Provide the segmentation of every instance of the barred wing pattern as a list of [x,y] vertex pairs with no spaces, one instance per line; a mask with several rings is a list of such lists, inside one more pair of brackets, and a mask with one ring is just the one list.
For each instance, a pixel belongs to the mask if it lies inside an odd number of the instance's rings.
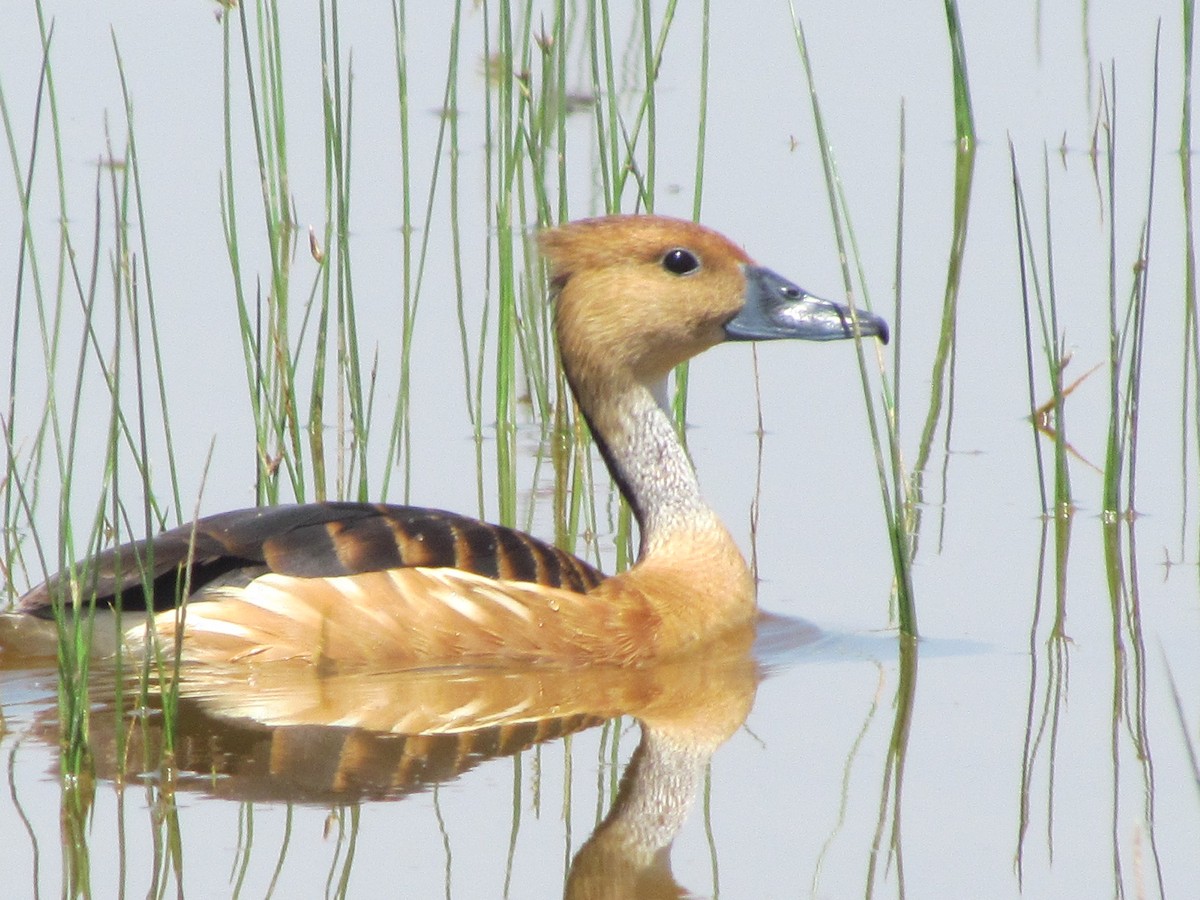
[[[170,609],[176,605],[185,585],[200,599],[227,586],[244,586],[257,577],[272,572],[304,579],[359,574],[413,566],[454,568],[493,578],[529,582],[583,593],[603,580],[603,574],[584,561],[552,545],[518,531],[449,512],[418,507],[342,502],[330,502],[246,509],[215,515],[165,532],[148,541],[131,542],[109,550],[76,568],[86,597],[94,589],[98,603],[112,605],[120,595],[123,610]],[[54,593],[66,587],[63,572],[21,597],[18,611],[50,617]],[[153,597],[148,599],[144,584],[152,584]]]

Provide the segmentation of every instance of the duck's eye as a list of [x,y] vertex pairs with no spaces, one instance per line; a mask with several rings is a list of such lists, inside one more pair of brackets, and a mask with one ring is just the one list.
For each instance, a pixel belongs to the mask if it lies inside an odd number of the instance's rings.
[[700,269],[700,262],[694,254],[687,250],[680,248],[676,248],[667,252],[663,259],[662,264],[667,271],[677,275],[685,275]]

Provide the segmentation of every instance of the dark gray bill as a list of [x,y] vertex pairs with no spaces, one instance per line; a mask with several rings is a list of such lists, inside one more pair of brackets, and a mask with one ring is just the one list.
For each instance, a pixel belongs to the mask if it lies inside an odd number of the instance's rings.
[[[795,339],[821,341],[847,339],[854,337],[853,320],[850,309],[846,306],[811,295],[785,278],[766,268],[746,265],[744,271],[747,282],[746,302],[742,310],[724,326],[729,340],[756,340]],[[886,344],[889,337],[888,325],[885,320],[859,308],[857,312],[858,333],[863,337],[874,336]]]

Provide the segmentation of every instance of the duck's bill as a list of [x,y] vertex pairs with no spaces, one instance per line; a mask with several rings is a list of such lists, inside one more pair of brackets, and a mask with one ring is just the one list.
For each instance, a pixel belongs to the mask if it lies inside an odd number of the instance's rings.
[[747,283],[746,302],[741,311],[724,326],[729,340],[758,340],[795,339],[821,341],[848,339],[858,334],[863,337],[876,337],[886,344],[889,337],[888,325],[884,319],[861,309],[852,310],[847,306],[814,296],[771,270],[756,266],[745,266],[744,271]]

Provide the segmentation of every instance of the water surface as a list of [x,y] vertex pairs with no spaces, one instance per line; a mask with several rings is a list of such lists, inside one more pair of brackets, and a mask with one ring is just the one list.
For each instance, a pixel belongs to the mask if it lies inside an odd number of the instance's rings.
[[[752,503],[759,494],[753,540],[764,610],[814,623],[766,626],[755,650],[766,671],[744,724],[718,749],[669,856],[675,879],[698,896],[1188,896],[1200,879],[1200,790],[1188,747],[1200,746],[1200,625],[1195,422],[1182,422],[1185,224],[1178,160],[1183,30],[1177,4],[1104,2],[1087,4],[967,5],[962,14],[979,139],[957,318],[952,391],[932,448],[915,579],[922,643],[902,654],[893,628],[891,563],[852,347],[777,345],[758,349],[759,392],[748,347],[720,347],[692,367],[689,444],[709,498],[750,553]],[[190,895],[365,896],[539,897],[561,895],[570,862],[609,810],[640,730],[628,716],[492,760],[369,799],[226,790],[228,775],[190,776],[177,796],[179,854],[172,860],[155,780],[99,781],[86,834],[87,883],[97,897],[160,891]],[[222,32],[211,5],[124,4],[119,9],[49,3],[69,221],[89,235],[97,165],[123,118],[110,31],[120,46],[134,107],[149,241],[184,497],[209,512],[253,503],[252,429],[220,216]],[[800,4],[818,87],[876,310],[892,316],[900,100],[907,118],[902,401],[904,453],[911,464],[927,413],[951,241],[955,160],[948,44],[940,6]],[[1108,424],[1108,375],[1104,366],[1067,397],[1074,513],[1056,594],[1054,536],[1043,519],[1029,414],[1009,140],[1039,235],[1047,153],[1060,321],[1073,379],[1108,360],[1109,228],[1103,157],[1093,157],[1102,78],[1117,77],[1116,288],[1125,303],[1148,201],[1155,35],[1161,22],[1159,126],[1134,521],[1119,528],[1121,571],[1116,592],[1107,578],[1100,476]],[[843,293],[805,83],[785,3],[714,10],[703,218],[767,264],[822,295]],[[398,366],[399,200],[394,67],[389,9],[341,9],[342,44],[353,49],[356,159],[352,243],[360,330],[386,373]],[[411,502],[495,515],[494,446],[485,427],[482,504],[459,350],[445,195],[439,195],[412,358]],[[52,669],[7,657],[0,678],[8,800],[0,803],[0,861],[18,896],[65,892]],[[691,215],[700,16],[679,9],[658,86],[659,213]],[[324,226],[318,26],[312,11],[283,10],[293,197],[299,224]],[[469,49],[461,85],[463,276],[473,322],[481,315],[492,234],[485,196],[482,51]],[[443,92],[449,13],[409,9],[414,185],[428,185]],[[28,158],[42,52],[32,11],[9,14],[0,37],[0,76],[19,161]],[[248,288],[267,275],[250,134],[235,143]],[[532,424],[521,432],[522,523],[549,537],[548,470],[534,470],[541,432]],[[29,222],[49,273],[60,221],[51,154],[42,146]],[[37,334],[26,329],[15,351],[22,368],[14,418],[19,449],[46,401],[31,373],[41,365]],[[0,179],[0,282],[13,297],[21,223],[15,178]],[[598,211],[585,115],[572,121],[572,216]],[[90,515],[104,471],[85,453],[74,476],[79,516]],[[83,446],[103,446],[107,413],[80,422]],[[463,47],[482,47],[483,11],[465,14]],[[54,544],[56,497],[39,506],[40,531]],[[298,252],[296,279],[314,278],[317,263]],[[600,547],[610,563],[612,518],[604,519]],[[766,432],[759,460],[757,395]],[[379,377],[389,406],[396,379]],[[1039,369],[1038,403],[1051,396]]]

